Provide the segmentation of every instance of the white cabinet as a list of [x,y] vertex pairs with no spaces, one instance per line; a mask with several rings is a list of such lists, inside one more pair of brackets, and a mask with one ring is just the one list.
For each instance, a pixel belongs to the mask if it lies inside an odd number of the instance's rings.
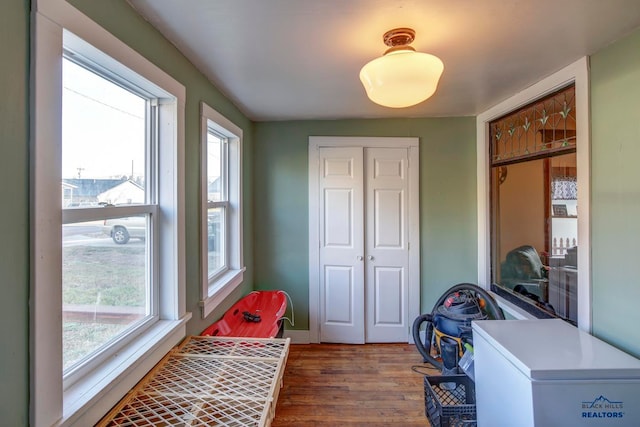
[[477,417],[479,427],[511,427],[632,426],[640,426],[640,360],[633,357],[559,319],[540,320],[473,321],[474,353]]

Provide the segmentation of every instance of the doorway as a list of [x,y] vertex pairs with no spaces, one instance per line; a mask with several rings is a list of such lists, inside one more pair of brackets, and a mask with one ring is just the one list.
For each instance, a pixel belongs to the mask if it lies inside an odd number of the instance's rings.
[[315,137],[309,137],[309,175],[310,319],[310,342],[364,343],[369,342],[410,342],[410,321],[419,315],[420,302],[419,279],[419,206],[418,138]]

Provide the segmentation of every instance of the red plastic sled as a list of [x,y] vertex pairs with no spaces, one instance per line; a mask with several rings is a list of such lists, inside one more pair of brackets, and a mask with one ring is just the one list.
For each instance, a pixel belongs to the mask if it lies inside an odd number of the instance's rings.
[[205,329],[200,335],[207,336],[238,337],[268,338],[281,337],[283,330],[282,320],[287,307],[287,294],[283,291],[253,291],[238,301],[224,314],[222,318]]

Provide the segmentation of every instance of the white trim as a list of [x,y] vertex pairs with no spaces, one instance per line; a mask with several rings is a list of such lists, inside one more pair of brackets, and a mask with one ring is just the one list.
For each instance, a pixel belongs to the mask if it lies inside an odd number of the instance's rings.
[[308,175],[309,189],[308,193],[309,235],[309,341],[317,344],[320,340],[320,328],[319,324],[320,314],[319,310],[320,306],[320,287],[319,283],[320,273],[319,258],[320,260],[320,228],[319,223],[320,219],[319,214],[319,178],[318,174],[319,166],[319,148],[317,143],[312,144],[310,138],[308,157]]
[[67,209],[63,209],[62,216],[62,220],[63,224],[70,223],[88,221],[94,220],[96,218],[102,219],[117,218],[150,214],[155,215],[157,210],[157,205],[148,205],[136,205],[112,207],[108,206],[95,208]]
[[215,293],[214,293],[200,301],[200,305],[202,308],[202,314],[203,318],[206,317],[223,301],[242,283],[245,268],[238,270],[229,270],[219,278],[220,286]]
[[136,58],[135,72],[156,84],[156,85],[184,102],[186,93],[185,87],[153,63],[145,59],[136,51],[121,41],[70,4],[64,0],[35,0],[36,7],[32,11],[65,29],[78,36],[85,42],[100,51],[105,53],[114,60],[122,64],[132,63],[131,58]]
[[[62,81],[61,59],[62,55],[62,28],[36,13],[32,18],[33,38],[31,88],[31,161],[30,168],[31,178],[30,213],[31,219],[30,248],[31,252],[30,333],[30,424],[36,426],[53,424],[62,417],[63,406],[62,383],[62,324],[60,320],[62,311],[61,287],[56,285],[56,279],[62,277],[61,237],[58,230],[49,224],[62,224],[62,208],[59,194],[37,186],[37,182],[47,182],[51,176],[61,176],[61,151],[51,144],[38,144],[34,142],[52,135],[61,135],[61,107],[58,102],[62,96],[62,85],[49,83]],[[36,291],[35,283],[43,283],[46,279],[51,286],[40,285]]]
[[[200,303],[203,318],[207,317],[217,306],[221,302],[243,282],[243,275],[245,270],[243,254],[243,224],[242,220],[243,210],[242,179],[242,150],[243,130],[228,119],[205,103],[201,101],[201,207],[201,280],[201,299]],[[226,236],[228,270],[213,281],[209,281],[208,264],[207,215],[208,210],[207,195],[207,147],[208,133],[210,128],[228,139],[227,164],[228,206],[229,212],[227,217],[229,222],[226,226]]]
[[[410,253],[409,268],[409,287],[408,324],[411,328],[413,320],[421,314],[420,309],[421,294],[420,281],[420,209],[419,205],[420,201],[419,158],[419,149],[418,145],[411,145],[409,148],[409,167],[408,171],[409,177],[409,194],[408,205],[409,237],[408,237]],[[413,335],[410,330],[408,334],[410,344],[414,344]]]
[[[409,194],[408,198],[409,220],[409,273],[408,283],[409,289],[407,313],[408,324],[420,314],[420,246],[419,193],[419,139],[415,137],[336,137],[310,136],[308,153],[309,207],[309,342],[318,343],[320,339],[320,319],[319,250],[320,235],[318,207],[318,183],[319,147],[340,147],[345,146],[383,148],[388,147],[407,148],[409,159]],[[408,330],[409,342],[413,341],[412,333]]]
[[[158,149],[160,153],[158,157],[158,183],[164,183],[158,186],[158,204],[163,217],[156,232],[162,237],[159,254],[158,271],[160,283],[160,300],[159,311],[160,319],[177,320],[187,315],[186,308],[186,266],[185,215],[184,211],[185,201],[185,146],[184,141],[185,115],[185,87],[180,86],[182,90],[176,94],[176,101],[170,104],[164,100],[158,104]],[[172,286],[165,286],[167,281]]]
[[[30,390],[30,425],[92,425],[173,345],[186,334],[185,322],[191,317],[186,311],[184,195],[184,117],[186,90],[181,84],[63,0],[37,0],[32,10],[31,141],[31,211]],[[107,362],[92,374],[102,374],[102,381],[91,375],[76,382],[63,392],[62,368],[61,279],[61,237],[57,226],[63,223],[60,192],[49,190],[52,182],[60,182],[61,172],[60,138],[61,134],[62,63],[63,43],[74,43],[79,40],[93,47],[92,53],[112,58],[126,69],[143,77],[173,99],[161,98],[159,104],[160,133],[158,144],[162,153],[158,167],[158,179],[165,184],[159,189],[158,196],[162,219],[158,232],[163,238],[150,243],[158,247],[159,319],[144,335],[146,339],[136,340],[136,344],[110,360],[118,366],[110,369]],[[83,215],[69,212],[70,217]]]
[[[509,98],[477,116],[476,122],[477,132],[477,194],[478,216],[478,284],[486,289],[490,287],[490,262],[489,187],[489,154],[488,145],[489,137],[488,122],[529,103],[570,83],[575,82],[577,122],[576,135],[577,139],[578,201],[580,208],[580,216],[578,220],[578,239],[580,247],[578,254],[578,327],[587,332],[591,331],[591,288],[590,195],[590,114],[589,91],[589,62],[586,56],[559,71]],[[505,304],[505,310],[516,317],[518,313]]]

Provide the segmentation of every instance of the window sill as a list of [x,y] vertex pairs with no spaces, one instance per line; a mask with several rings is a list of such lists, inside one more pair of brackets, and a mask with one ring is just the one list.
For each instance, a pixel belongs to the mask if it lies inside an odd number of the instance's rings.
[[491,288],[491,293],[497,301],[499,305],[507,314],[515,319],[521,320],[530,319],[537,319],[556,318],[547,312],[525,301],[508,291],[492,283]]
[[210,294],[207,298],[200,302],[202,309],[202,317],[205,318],[227,297],[243,282],[243,274],[246,268],[242,268],[237,270],[230,270],[220,277],[214,282],[210,284],[208,288]]
[[63,399],[64,403],[63,416],[58,425],[65,426],[76,426],[93,425],[101,418],[150,370],[168,353],[170,349],[182,340],[186,334],[186,322],[192,317],[190,312],[177,321],[160,320],[140,337],[135,343],[105,362],[101,367],[74,384],[65,391]]
[[507,318],[512,318],[516,320],[531,320],[536,319],[536,317],[504,298],[493,292],[489,292],[495,299]]

